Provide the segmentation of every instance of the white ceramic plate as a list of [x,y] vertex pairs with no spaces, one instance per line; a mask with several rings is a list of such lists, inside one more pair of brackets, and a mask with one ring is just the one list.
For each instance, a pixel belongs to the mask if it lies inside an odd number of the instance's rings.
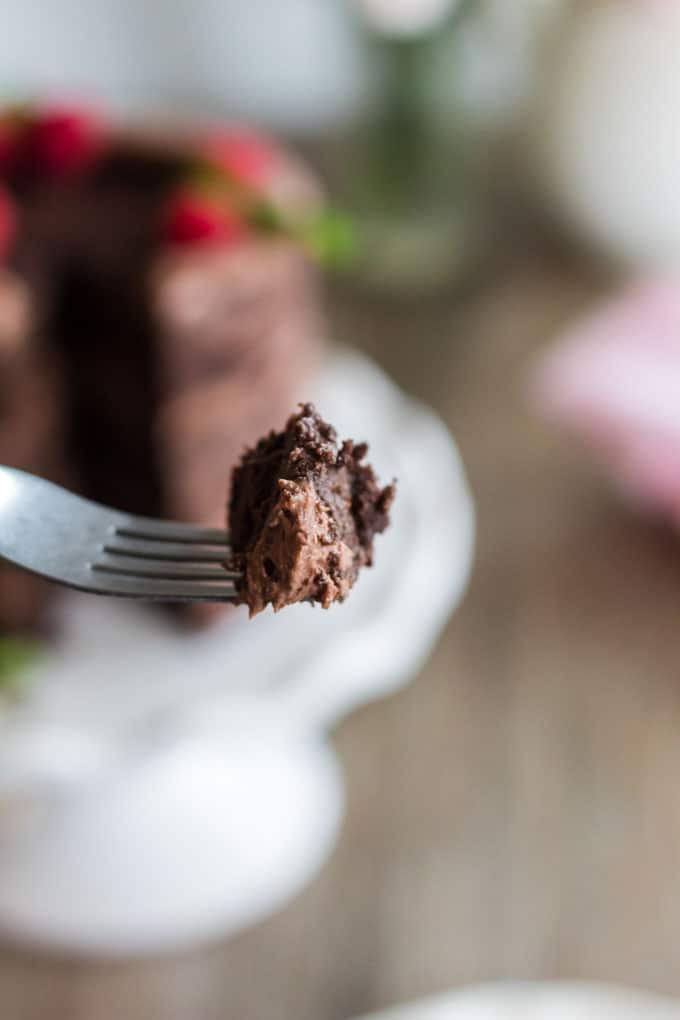
[[603,985],[570,983],[538,984],[516,982],[486,985],[464,989],[446,995],[375,1014],[362,1020],[680,1020],[680,1005],[673,1001],[634,990]]

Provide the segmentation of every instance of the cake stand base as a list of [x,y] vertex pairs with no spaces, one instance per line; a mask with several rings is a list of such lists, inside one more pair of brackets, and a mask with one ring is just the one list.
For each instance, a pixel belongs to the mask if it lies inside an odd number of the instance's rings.
[[342,810],[342,785],[335,756],[328,746],[317,740],[284,741],[251,719],[247,734],[241,731],[233,741],[185,740],[108,784],[42,819],[32,819],[0,843],[0,932],[14,941],[69,953],[118,956],[171,950],[239,929],[269,914],[298,891],[325,861],[336,834]]

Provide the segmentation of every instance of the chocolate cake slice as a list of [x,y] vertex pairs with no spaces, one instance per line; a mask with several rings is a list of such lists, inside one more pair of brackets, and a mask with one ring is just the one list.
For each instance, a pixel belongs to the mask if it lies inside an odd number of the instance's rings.
[[363,566],[373,565],[373,537],[387,528],[396,485],[380,487],[372,468],[363,462],[368,448],[365,443],[355,444],[349,439],[338,445],[335,429],[322,420],[312,404],[305,404],[289,419],[283,432],[272,432],[247,451],[233,473],[229,512],[229,525],[233,554],[232,565],[244,573],[239,588],[240,602],[247,604],[253,617],[271,603],[275,611],[295,602],[306,601],[328,607],[334,602],[344,600]]
[[[31,103],[0,109],[0,461],[68,485],[88,498],[138,514],[221,527],[224,522],[224,480],[243,449],[283,419],[316,366],[321,336],[318,267],[326,257],[318,245],[329,211],[315,177],[300,160],[269,138],[229,124],[121,124],[83,110]],[[38,630],[50,601],[43,582],[0,565],[0,634]],[[189,625],[207,623],[221,607],[194,603],[172,608]]]

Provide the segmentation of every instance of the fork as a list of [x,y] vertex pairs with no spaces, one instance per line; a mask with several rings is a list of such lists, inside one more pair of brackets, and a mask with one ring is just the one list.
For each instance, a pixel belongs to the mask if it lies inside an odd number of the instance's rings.
[[131,515],[84,499],[51,482],[14,468],[0,466],[0,558],[59,584],[95,594],[172,602],[198,601],[230,602],[236,599],[235,583],[241,575],[225,566],[230,550],[227,531]]

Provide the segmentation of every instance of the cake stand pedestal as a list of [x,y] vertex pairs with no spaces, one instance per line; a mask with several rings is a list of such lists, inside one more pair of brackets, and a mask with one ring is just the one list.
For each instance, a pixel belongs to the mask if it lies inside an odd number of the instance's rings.
[[0,932],[16,941],[69,952],[103,955],[127,955],[168,950],[236,930],[267,915],[297,891],[320,866],[332,846],[341,815],[342,785],[334,753],[320,740],[287,733],[283,721],[262,707],[235,701],[229,706],[230,724],[222,720],[219,734],[206,729],[170,742],[166,748],[111,768],[73,799],[66,793],[15,819],[13,831],[6,827],[0,842]]

